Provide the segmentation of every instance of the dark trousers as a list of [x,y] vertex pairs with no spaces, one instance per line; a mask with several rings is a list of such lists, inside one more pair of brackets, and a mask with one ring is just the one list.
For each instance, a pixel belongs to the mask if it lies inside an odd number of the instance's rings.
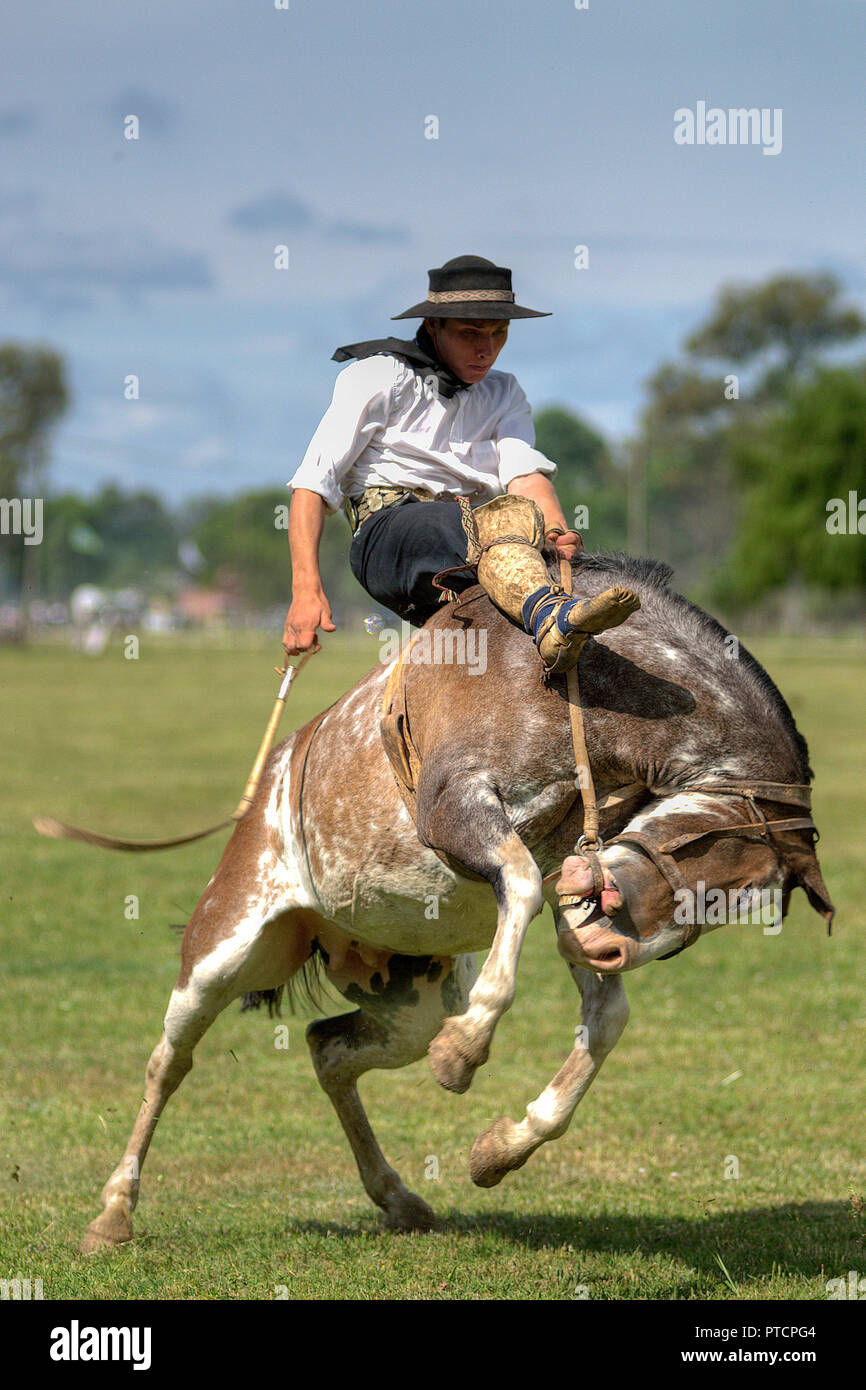
[[[375,512],[362,523],[353,537],[349,558],[352,571],[359,583],[376,601],[413,625],[420,626],[438,610],[445,597],[432,583],[434,576],[455,566],[465,566],[468,542],[459,505],[452,500],[426,502],[409,495],[397,504]],[[457,573],[444,576],[440,583],[459,593],[478,582],[474,569],[464,568]]]

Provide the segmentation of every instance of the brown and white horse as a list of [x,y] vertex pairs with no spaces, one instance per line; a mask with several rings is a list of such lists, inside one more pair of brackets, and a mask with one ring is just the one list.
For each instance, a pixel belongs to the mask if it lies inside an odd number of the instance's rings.
[[[383,741],[380,717],[390,669],[380,665],[319,718],[295,732],[272,751],[253,806],[239,823],[184,933],[180,972],[146,1076],[146,1095],[125,1152],[103,1191],[104,1210],[88,1229],[85,1250],[130,1240],[143,1160],[163,1107],[192,1065],[193,1048],[223,1008],[243,995],[259,999],[320,969],[354,1006],[352,1012],[312,1023],[306,1032],[317,1076],[343,1124],[368,1194],[397,1228],[428,1229],[435,1221],[428,1204],[406,1189],[377,1144],[358,1095],[357,1079],[371,1068],[400,1068],[429,1053],[435,1077],[450,1090],[464,1091],[487,1055],[496,1023],[513,1001],[519,952],[527,927],[548,900],[554,908],[560,947],[582,996],[582,1026],[567,1062],[518,1123],[502,1118],[475,1142],[469,1164],[474,1182],[488,1187],[522,1164],[542,1142],[560,1136],[628,1019],[622,972],[679,950],[719,922],[683,911],[684,895],[775,891],[783,914],[797,885],[829,922],[833,911],[814,852],[807,748],[780,693],[759,665],[716,621],[671,591],[665,566],[584,555],[574,561],[574,593],[589,596],[618,583],[638,592],[643,607],[629,621],[588,641],[579,661],[588,750],[601,810],[603,890],[595,890],[588,862],[569,853],[582,827],[565,681],[543,682],[532,640],[474,590],[433,618],[427,629],[486,633],[486,670],[446,658],[460,644],[427,644],[440,658],[405,663],[404,730],[418,759],[416,826],[400,792]],[[569,901],[562,904],[552,881],[564,860]],[[490,949],[479,976],[474,953]]]

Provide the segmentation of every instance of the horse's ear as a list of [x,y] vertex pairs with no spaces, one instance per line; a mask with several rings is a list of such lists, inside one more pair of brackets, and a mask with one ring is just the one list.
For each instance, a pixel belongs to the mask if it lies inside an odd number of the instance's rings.
[[814,854],[810,854],[795,870],[795,882],[805,890],[810,906],[826,918],[828,935],[831,931],[835,910],[823,879],[818,861]]

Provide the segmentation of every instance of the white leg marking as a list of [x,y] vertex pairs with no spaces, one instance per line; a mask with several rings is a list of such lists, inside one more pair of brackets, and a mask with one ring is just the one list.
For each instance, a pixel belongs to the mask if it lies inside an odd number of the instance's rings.
[[569,1058],[542,1094],[528,1106],[524,1120],[517,1124],[503,1116],[475,1141],[470,1158],[470,1173],[477,1186],[494,1186],[509,1172],[521,1167],[540,1144],[564,1134],[579,1103],[624,1029],[629,1011],[621,976],[598,977],[575,966],[572,970],[583,997],[583,1024]]

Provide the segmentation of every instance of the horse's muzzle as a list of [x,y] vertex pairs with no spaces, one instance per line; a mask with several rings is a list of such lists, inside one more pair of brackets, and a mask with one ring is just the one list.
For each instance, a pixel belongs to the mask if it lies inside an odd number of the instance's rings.
[[643,953],[640,942],[617,931],[605,914],[600,904],[587,899],[583,904],[562,909],[557,915],[556,922],[559,953],[570,963],[605,973],[618,973],[643,963]]

